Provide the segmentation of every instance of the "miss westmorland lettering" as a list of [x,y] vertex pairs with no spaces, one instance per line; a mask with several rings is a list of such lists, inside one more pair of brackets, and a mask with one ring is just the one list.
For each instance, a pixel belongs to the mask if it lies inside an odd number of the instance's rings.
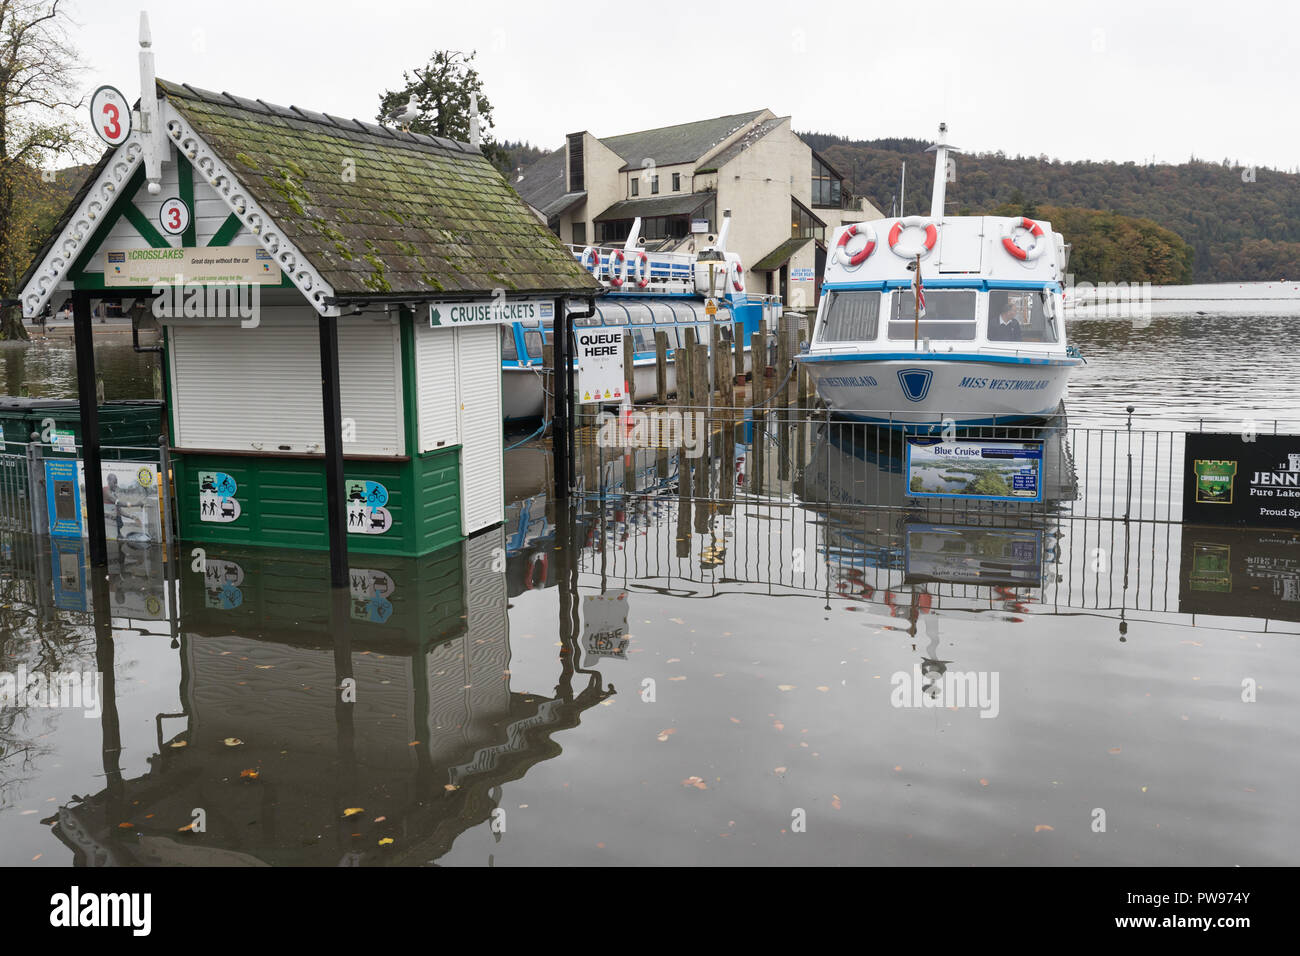
[[51,898],[50,925],[56,927],[68,928],[83,927],[130,927],[134,936],[148,936],[151,930],[151,893],[81,893],[78,886],[73,885],[68,893],[56,893]]

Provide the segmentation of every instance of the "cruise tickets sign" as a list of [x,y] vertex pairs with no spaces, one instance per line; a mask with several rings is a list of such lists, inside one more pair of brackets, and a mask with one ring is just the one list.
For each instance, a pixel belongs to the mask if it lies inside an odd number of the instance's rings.
[[554,300],[544,300],[494,298],[480,300],[434,303],[429,306],[429,325],[434,328],[472,325],[503,324],[518,322],[552,322],[554,318]]
[[1300,436],[1252,434],[1198,433],[1186,434],[1183,493],[1184,523],[1203,525],[1300,528]]

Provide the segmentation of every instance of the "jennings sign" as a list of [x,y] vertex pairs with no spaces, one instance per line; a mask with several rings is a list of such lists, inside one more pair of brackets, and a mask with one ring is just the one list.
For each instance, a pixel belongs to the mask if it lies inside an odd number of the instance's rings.
[[1183,493],[1184,521],[1189,524],[1300,528],[1300,436],[1256,435],[1247,437],[1240,434],[1190,433],[1186,436]]

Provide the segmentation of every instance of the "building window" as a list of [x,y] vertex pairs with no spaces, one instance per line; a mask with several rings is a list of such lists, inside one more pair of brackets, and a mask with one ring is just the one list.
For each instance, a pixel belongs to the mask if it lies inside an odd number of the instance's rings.
[[586,226],[585,222],[574,222],[572,225],[572,243],[575,245],[586,245]]
[[581,133],[568,135],[568,156],[569,166],[568,175],[570,192],[579,192],[585,190],[583,166],[583,137]]
[[821,241],[825,241],[825,223],[821,222],[815,215],[796,200],[792,199],[791,212],[792,225],[791,238],[813,238]]
[[836,173],[814,153],[812,157],[812,205],[817,206],[839,208],[842,200],[842,182]]
[[630,178],[630,195],[636,198],[639,194],[639,179],[634,176]]
[[651,194],[659,194],[659,175],[652,175],[650,178],[650,190]]
[[681,188],[681,174],[675,171],[672,175],[672,190],[677,193]]

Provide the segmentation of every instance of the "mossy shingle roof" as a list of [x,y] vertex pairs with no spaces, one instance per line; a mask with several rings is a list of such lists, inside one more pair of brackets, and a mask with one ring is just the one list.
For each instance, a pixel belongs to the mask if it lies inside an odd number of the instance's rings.
[[[341,298],[489,293],[498,287],[514,293],[594,293],[599,286],[537,218],[477,148],[451,140],[400,132],[370,124],[159,81],[159,90],[232,171]],[[355,180],[342,175],[349,159]]]

